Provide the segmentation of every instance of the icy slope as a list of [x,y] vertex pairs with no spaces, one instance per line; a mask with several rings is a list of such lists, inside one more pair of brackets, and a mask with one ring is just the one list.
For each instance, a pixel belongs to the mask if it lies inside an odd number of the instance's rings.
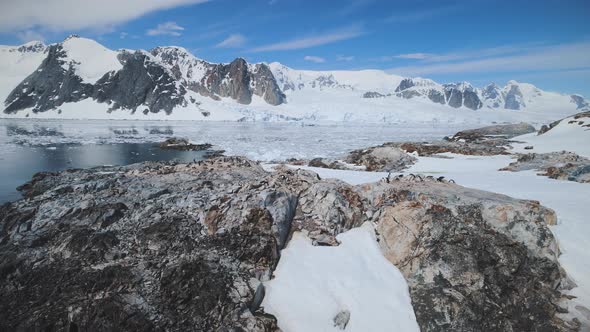
[[[579,155],[590,158],[590,112],[584,112],[563,119],[555,126],[543,134],[532,133],[514,138],[515,140],[525,142],[521,144],[515,144],[515,151],[518,152],[528,153],[532,152],[537,153],[543,153],[559,151],[566,151],[573,152]],[[523,148],[533,146],[533,150],[526,150]]]
[[10,92],[22,81],[29,75],[37,69],[46,56],[46,46],[40,42],[30,42],[20,46],[0,46],[0,101],[4,101]]
[[67,70],[71,65],[74,69],[76,74],[86,83],[94,84],[107,73],[113,71],[121,70],[122,66],[117,57],[119,52],[113,51],[90,39],[71,36],[62,43],[63,50],[67,53],[63,67]]

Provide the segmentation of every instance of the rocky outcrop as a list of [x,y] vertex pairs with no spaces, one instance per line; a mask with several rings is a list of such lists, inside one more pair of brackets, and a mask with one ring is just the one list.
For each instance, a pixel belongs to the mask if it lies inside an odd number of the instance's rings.
[[252,100],[253,95],[261,96],[266,102],[272,105],[278,105],[286,102],[286,97],[279,88],[268,66],[264,64],[257,64],[251,68],[244,59],[238,58],[228,64],[211,65],[199,82],[195,82],[190,85],[190,89],[212,98],[221,97],[229,97],[243,104],[250,104]]
[[362,97],[363,98],[383,98],[387,96],[378,92],[370,91],[369,92],[365,92]]
[[577,327],[576,323],[567,323],[557,318],[558,313],[566,310],[565,300],[558,290],[568,285],[556,258],[559,253],[557,243],[545,225],[556,223],[556,214],[533,201],[519,201],[500,195],[466,189],[459,186],[426,179],[422,181],[394,181],[394,185],[382,183],[366,189],[375,208],[373,219],[376,223],[382,249],[386,257],[402,271],[409,284],[412,302],[421,331],[574,331]]
[[73,67],[71,66],[64,68],[66,64],[63,59],[66,55],[61,45],[57,44],[49,47],[47,52],[47,56],[36,71],[31,74],[12,91],[8,96],[5,102],[6,107],[3,113],[14,113],[20,110],[28,108],[32,108],[34,112],[41,112],[59,107],[64,103],[75,102],[88,98],[94,94],[94,87],[90,84],[83,83],[81,78],[76,75]]
[[493,125],[475,129],[460,131],[448,139],[450,141],[459,141],[461,140],[470,142],[502,138],[507,139],[526,134],[535,132],[535,128],[531,125],[523,122],[521,123],[515,124]]
[[[564,310],[560,290],[569,284],[557,262],[558,246],[547,225],[556,223],[554,213],[535,202],[518,200],[425,178],[421,181],[406,179],[355,186],[335,180],[320,180],[315,173],[281,167],[272,173],[265,172],[259,165],[246,159],[225,157],[191,164],[152,163],[38,174],[22,188],[25,199],[0,207],[0,330],[125,330],[277,331],[276,320],[260,307],[265,291],[263,282],[270,279],[282,249],[294,231],[305,231],[316,245],[338,245],[336,235],[368,221],[376,224],[384,255],[403,272],[408,282],[418,323],[423,331],[486,329],[494,331],[569,330],[569,323],[558,318],[557,313]],[[342,326],[355,312],[326,317]]]
[[68,47],[75,47],[75,52],[83,54],[89,50],[81,49],[91,43],[98,48],[103,47],[88,39],[81,43],[70,43],[78,36],[71,36],[62,43],[53,44],[48,47],[39,43],[26,44],[17,49],[20,52],[43,52],[47,54],[41,65],[13,90],[5,101],[4,113],[14,113],[31,107],[34,113],[58,108],[65,103],[73,103],[89,98],[101,103],[110,104],[109,111],[123,108],[135,111],[140,110],[145,113],[163,111],[169,114],[175,107],[197,102],[193,98],[186,96],[188,89],[213,98],[228,97],[244,104],[250,104],[253,95],[257,95],[271,105],[278,105],[286,102],[286,97],[280,89],[269,67],[265,64],[248,65],[241,57],[228,64],[212,64],[196,58],[185,50],[178,47],[158,47],[149,52],[118,50],[118,57],[123,67],[106,73],[96,81],[88,82],[79,76],[76,70],[79,66],[88,67],[93,65],[84,63],[84,59],[73,60],[64,45],[69,41]]
[[463,106],[468,108],[474,110],[480,109],[483,105],[478,95],[476,90],[470,85],[466,83],[458,83],[456,84],[447,84],[443,85],[446,99],[449,106],[456,108]]
[[184,151],[199,151],[208,150],[213,146],[209,143],[197,144],[192,144],[189,140],[185,138],[172,137],[167,139],[163,142],[158,145],[161,149],[179,150]]
[[510,88],[505,97],[505,102],[504,107],[505,109],[514,110],[519,110],[524,107],[526,106],[523,95],[518,85],[514,84],[510,86]]
[[586,110],[590,109],[590,103],[583,97],[579,95],[571,95],[571,102],[575,104],[578,110]]
[[539,175],[550,177],[548,178],[572,181],[583,183],[590,183],[590,160],[570,152],[563,151],[561,152],[544,153],[538,154],[534,153],[528,154],[523,154],[519,155],[516,161],[511,163],[506,167],[499,170],[503,171],[514,171],[535,170],[540,171]]
[[474,110],[480,109],[483,105],[476,89],[467,83],[453,83],[440,85],[431,80],[418,78],[406,78],[401,81],[395,91],[397,96],[408,99],[420,96],[426,97],[434,103],[445,104],[454,108],[465,107]]
[[396,147],[386,146],[380,146],[364,149],[351,151],[346,158],[345,162],[359,166],[364,166],[366,171],[378,171],[397,172],[409,167],[418,160],[404,151]]
[[570,124],[576,124],[586,128],[590,127],[590,111],[585,111],[573,115],[573,116],[555,121],[547,125],[543,125],[538,132],[538,135],[542,135],[551,130],[558,125],[563,121],[567,121],[569,125]]
[[124,52],[120,55],[120,59],[123,64],[123,68],[115,73],[108,73],[96,82],[93,97],[96,101],[112,104],[111,109],[113,110],[121,108],[130,109],[134,111],[140,108],[144,113],[151,112],[155,113],[163,111],[169,114],[177,106],[186,106],[187,102],[184,97],[187,90],[181,85],[177,85],[174,77],[160,65],[142,52],[128,53]]
[[49,47],[47,56],[38,69],[30,75],[11,92],[6,101],[5,113],[13,113],[28,108],[32,108],[33,112],[41,112],[58,108],[65,103],[77,102],[91,97],[98,102],[110,104],[109,110],[124,108],[135,111],[139,108],[146,113],[163,111],[170,113],[174,107],[187,104],[184,98],[186,91],[183,86],[177,86],[173,77],[162,67],[152,61],[142,52],[130,53],[124,52],[119,56],[124,68],[116,72],[108,72],[94,84],[86,83],[77,75],[72,63],[66,63],[67,54],[59,43]]

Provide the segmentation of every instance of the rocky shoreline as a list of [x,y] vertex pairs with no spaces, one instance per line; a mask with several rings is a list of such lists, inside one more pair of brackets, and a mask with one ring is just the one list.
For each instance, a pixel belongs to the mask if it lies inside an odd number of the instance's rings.
[[367,222],[375,225],[380,246],[385,257],[400,269],[407,280],[417,321],[423,331],[484,329],[489,331],[540,330],[575,331],[577,322],[563,320],[559,314],[567,310],[563,291],[573,286],[558,263],[558,244],[547,226],[557,221],[554,212],[533,201],[525,201],[434,180],[402,179],[355,186],[336,180],[323,180],[312,172],[281,167],[268,173],[256,162],[236,157],[221,157],[210,160],[187,164],[149,162],[121,167],[110,167],[37,174],[23,189],[24,199],[3,205],[0,211],[0,293],[4,300],[0,302],[0,330],[163,330],[278,331],[277,320],[260,306],[265,295],[264,283],[269,280],[285,246],[294,232],[305,231],[316,245],[338,245],[336,235]]

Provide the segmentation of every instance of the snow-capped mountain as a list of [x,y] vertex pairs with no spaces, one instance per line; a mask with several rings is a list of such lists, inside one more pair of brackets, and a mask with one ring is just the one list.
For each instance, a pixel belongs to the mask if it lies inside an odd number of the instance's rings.
[[211,63],[196,57],[182,47],[158,47],[151,50],[111,50],[90,39],[71,36],[60,43],[45,45],[37,41],[18,46],[0,46],[0,98],[4,104],[2,115],[6,117],[106,118],[225,120],[317,120],[383,122],[434,121],[469,121],[473,119],[482,122],[522,120],[525,115],[541,121],[571,114],[590,107],[587,100],[577,95],[565,95],[543,91],[529,84],[511,81],[503,87],[492,84],[479,89],[466,82],[441,84],[426,78],[405,78],[377,70],[343,71],[320,71],[296,70],[275,62],[250,64],[240,57],[227,64]]

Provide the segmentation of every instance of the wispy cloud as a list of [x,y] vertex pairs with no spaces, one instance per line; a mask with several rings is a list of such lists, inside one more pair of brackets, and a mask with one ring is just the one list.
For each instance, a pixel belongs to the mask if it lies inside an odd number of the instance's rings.
[[408,76],[418,76],[438,74],[517,72],[524,72],[566,70],[590,68],[590,57],[586,56],[590,53],[590,42],[579,42],[566,44],[537,46],[492,48],[462,53],[453,53],[445,55],[441,55],[431,58],[426,58],[415,65],[394,67],[388,70],[389,72]]
[[150,36],[166,35],[175,36],[181,36],[181,31],[182,31],[186,30],[175,22],[166,22],[164,23],[158,24],[156,28],[150,29],[146,31],[146,34]]
[[403,23],[419,21],[428,19],[452,13],[463,8],[459,5],[455,4],[442,7],[429,8],[416,11],[397,12],[385,18],[384,21],[387,23]]
[[308,56],[310,55],[306,56],[305,55],[304,60],[307,61],[317,63],[322,63],[326,62],[325,58],[317,56]]
[[111,30],[113,26],[124,23],[150,13],[162,10],[174,8],[179,6],[197,4],[206,2],[209,0],[123,0],[80,1],[68,0],[21,0],[17,1],[0,1],[0,32],[22,31],[36,27],[42,30],[59,31],[88,29],[99,30]]
[[282,51],[304,49],[329,44],[358,37],[364,34],[364,30],[359,26],[354,26],[326,33],[295,39],[289,41],[260,46],[249,50],[251,52]]
[[241,47],[245,44],[247,40],[243,35],[239,34],[232,34],[222,41],[215,46],[218,48],[237,48]]
[[400,54],[392,57],[399,59],[418,59],[422,60],[425,59],[430,58],[433,56],[431,54],[423,53],[410,53],[406,54]]
[[336,58],[337,61],[342,61],[347,62],[352,61],[356,58],[353,56],[348,56],[338,55]]

